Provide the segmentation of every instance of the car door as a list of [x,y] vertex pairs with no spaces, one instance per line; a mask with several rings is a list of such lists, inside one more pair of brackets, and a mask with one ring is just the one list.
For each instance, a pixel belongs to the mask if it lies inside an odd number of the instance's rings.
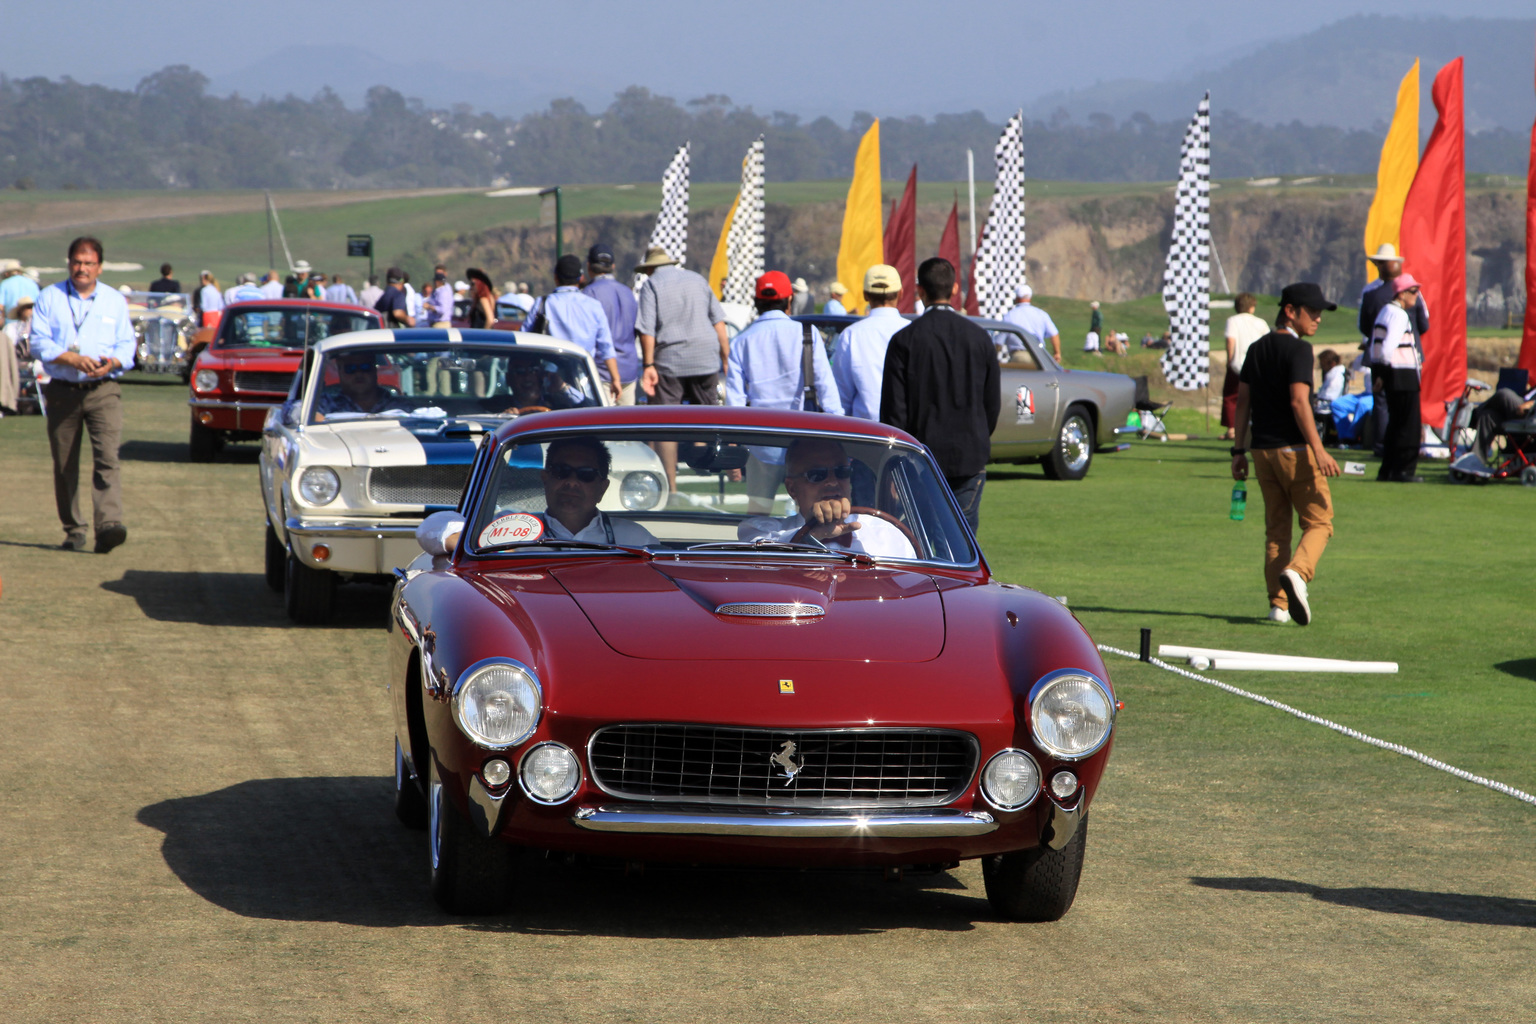
[[998,344],[1015,349],[1000,368],[1001,409],[992,438],[992,458],[1002,460],[1043,455],[1055,441],[1060,401],[1060,370],[1034,339],[1021,332],[996,328],[992,332]]

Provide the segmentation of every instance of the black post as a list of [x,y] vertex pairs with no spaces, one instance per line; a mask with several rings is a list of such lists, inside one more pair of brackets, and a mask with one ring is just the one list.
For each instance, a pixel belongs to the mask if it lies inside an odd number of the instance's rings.
[[1141,628],[1140,633],[1140,643],[1139,660],[1148,664],[1151,659],[1151,638],[1152,630],[1149,628]]

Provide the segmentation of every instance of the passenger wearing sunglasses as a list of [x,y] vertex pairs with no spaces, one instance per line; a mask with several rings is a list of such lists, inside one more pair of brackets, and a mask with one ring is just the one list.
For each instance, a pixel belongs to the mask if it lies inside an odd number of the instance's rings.
[[901,530],[883,520],[851,513],[853,465],[840,442],[825,438],[806,438],[792,443],[786,451],[785,489],[799,511],[790,517],[757,516],[743,520],[738,528],[738,538],[747,541],[760,539],[776,542],[790,542],[807,523],[813,524],[808,534],[822,543],[839,545],[877,557],[915,558],[915,550]]
[[[626,519],[612,518],[597,509],[610,484],[611,455],[606,445],[594,438],[577,437],[557,440],[548,447],[541,476],[545,490],[546,511],[537,517],[545,524],[544,538],[641,547],[658,543],[656,537],[639,524]],[[456,547],[465,521],[458,511],[444,511],[428,516],[417,530],[417,538],[425,550],[434,553],[451,553]]]
[[403,408],[400,396],[393,389],[379,385],[375,354],[371,352],[342,352],[332,360],[339,377],[338,385],[326,388],[317,399],[315,410],[318,418],[338,413],[378,414],[390,409]]

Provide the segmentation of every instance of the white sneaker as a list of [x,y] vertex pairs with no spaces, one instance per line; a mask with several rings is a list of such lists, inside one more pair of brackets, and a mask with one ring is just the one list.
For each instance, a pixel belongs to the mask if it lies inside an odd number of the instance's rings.
[[1269,611],[1268,620],[1275,623],[1287,623],[1291,622],[1291,616],[1287,610],[1276,606],[1271,606]]
[[1306,582],[1293,570],[1287,569],[1282,571],[1280,582],[1288,598],[1292,617],[1299,625],[1306,626],[1311,618]]

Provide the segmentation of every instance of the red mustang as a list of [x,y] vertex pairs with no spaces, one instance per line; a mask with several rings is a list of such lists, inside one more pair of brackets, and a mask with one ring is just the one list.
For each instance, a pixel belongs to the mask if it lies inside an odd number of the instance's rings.
[[311,300],[281,299],[233,303],[224,310],[211,344],[199,349],[191,375],[190,459],[194,462],[210,462],[226,441],[259,440],[267,412],[283,403],[297,374],[306,347],[331,335],[383,327],[378,313],[362,307]]
[[[396,812],[404,823],[428,827],[433,896],[451,913],[478,913],[516,907],[514,858],[526,850],[550,850],[634,860],[941,869],[982,857],[987,894],[1000,916],[1054,921],[1071,907],[1082,867],[1089,807],[1107,762],[1118,703],[1095,644],[1065,606],[1032,590],[995,581],[930,454],[903,432],[864,420],[750,409],[652,406],[547,412],[515,419],[481,442],[458,510],[431,515],[416,534],[425,552],[400,577],[392,603],[387,668],[395,721]],[[615,454],[640,444],[656,452],[672,483],[665,506],[644,511],[600,510]]]

